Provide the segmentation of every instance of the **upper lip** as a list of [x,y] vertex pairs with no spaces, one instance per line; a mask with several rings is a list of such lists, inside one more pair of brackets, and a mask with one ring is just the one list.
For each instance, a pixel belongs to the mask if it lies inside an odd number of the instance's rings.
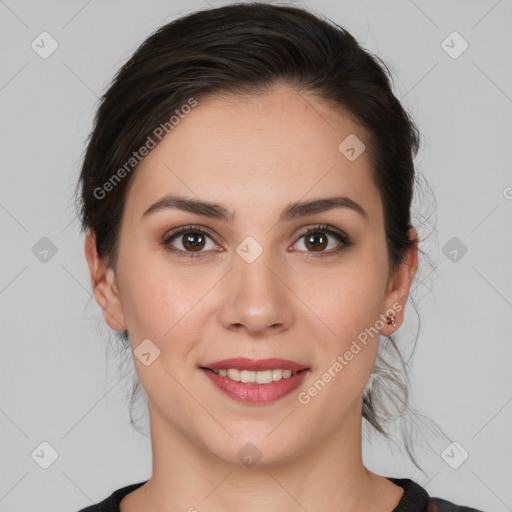
[[247,358],[231,358],[206,364],[201,367],[214,370],[227,369],[234,369],[254,371],[261,371],[277,369],[286,369],[297,372],[308,368],[308,367],[294,361],[277,358],[272,358],[256,360]]

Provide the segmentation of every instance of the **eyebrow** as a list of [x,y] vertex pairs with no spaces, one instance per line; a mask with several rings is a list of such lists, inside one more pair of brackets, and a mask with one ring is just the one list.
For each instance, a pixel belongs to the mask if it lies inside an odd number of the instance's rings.
[[[231,223],[235,218],[234,212],[217,203],[211,202],[175,195],[166,195],[150,206],[143,214],[141,220],[156,212],[169,209],[175,209],[185,211],[194,214],[208,217]],[[279,222],[284,222],[289,221],[309,215],[325,212],[334,209],[343,208],[355,211],[368,220],[368,215],[364,208],[353,200],[345,196],[331,197],[292,203],[286,206],[280,216]]]

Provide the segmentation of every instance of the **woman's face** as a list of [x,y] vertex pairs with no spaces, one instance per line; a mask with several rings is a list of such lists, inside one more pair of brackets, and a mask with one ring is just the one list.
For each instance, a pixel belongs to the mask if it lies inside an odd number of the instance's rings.
[[[110,269],[95,291],[99,302],[109,310],[106,319],[115,330],[128,330],[138,376],[149,399],[151,421],[222,460],[240,464],[246,454],[265,463],[288,460],[305,453],[324,440],[360,430],[361,396],[376,360],[380,333],[389,334],[397,329],[383,323],[383,315],[393,308],[400,323],[416,261],[402,267],[390,283],[381,198],[370,176],[365,133],[359,125],[310,96],[282,87],[267,95],[250,98],[211,98],[199,102],[139,165],[127,196],[121,230],[118,262],[114,277]],[[285,359],[307,369],[293,377],[272,384],[236,383],[227,376],[211,374],[212,363],[232,358]],[[197,205],[169,201],[166,207],[150,208],[168,196],[181,197]],[[243,362],[221,363],[220,368],[243,367]],[[336,198],[332,203],[314,203],[308,208],[300,206],[309,202]],[[272,362],[262,368],[282,369],[284,362]],[[190,226],[188,233],[171,237],[179,228]],[[257,374],[262,383],[273,371]],[[241,378],[256,378],[256,374],[244,373]],[[327,224],[305,235],[306,229]]]

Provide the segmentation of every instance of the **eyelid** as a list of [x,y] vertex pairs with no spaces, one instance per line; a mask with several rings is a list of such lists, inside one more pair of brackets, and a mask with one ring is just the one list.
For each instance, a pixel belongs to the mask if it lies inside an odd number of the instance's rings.
[[303,229],[300,233],[294,245],[305,236],[311,233],[322,232],[327,234],[337,239],[339,244],[336,248],[325,251],[321,251],[317,253],[313,251],[305,251],[307,255],[319,256],[319,257],[331,255],[338,253],[344,249],[347,249],[354,244],[350,237],[345,233],[337,228],[329,224],[324,223],[320,224],[317,224]]
[[[338,242],[342,246],[328,251],[320,251],[316,255],[314,251],[305,251],[307,254],[315,256],[331,255],[336,253],[345,248],[350,247],[353,243],[348,235],[332,225],[323,223],[324,224],[317,224],[303,228],[297,236],[293,245],[295,245],[301,238],[310,233],[323,232],[338,238]],[[211,238],[215,244],[219,245],[216,240],[216,236],[208,228],[198,225],[191,224],[179,227],[169,231],[162,238],[162,243],[172,252],[181,256],[198,257],[208,254],[209,251],[200,251],[196,252],[190,251],[183,251],[179,249],[169,247],[171,240],[176,237],[187,232],[199,232]]]
[[173,229],[169,231],[163,236],[163,240],[167,240],[179,234],[189,231],[197,231],[205,234],[209,236],[214,240],[215,236],[212,231],[207,228],[203,226],[191,224],[189,225],[181,226],[177,228]]
[[216,245],[221,245],[217,243],[216,238],[209,229],[198,225],[185,225],[168,231],[162,238],[162,244],[170,251],[180,256],[198,257],[203,255],[207,255],[209,251],[200,251],[196,252],[190,251],[185,251],[170,246],[172,239],[188,232],[198,232],[211,238]]
[[319,231],[330,232],[338,235],[341,237],[348,238],[348,236],[340,230],[328,224],[318,224],[308,227],[304,228],[300,233],[298,237],[299,238],[311,232],[315,232]]

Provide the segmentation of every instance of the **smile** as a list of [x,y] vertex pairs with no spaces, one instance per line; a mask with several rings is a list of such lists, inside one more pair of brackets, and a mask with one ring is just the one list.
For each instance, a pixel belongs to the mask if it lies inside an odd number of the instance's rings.
[[298,371],[294,371],[287,369],[277,369],[260,371],[256,371],[233,369],[221,369],[217,370],[211,370],[223,377],[227,377],[232,380],[237,382],[248,383],[267,384],[273,382],[277,382],[290,377],[298,373]]

